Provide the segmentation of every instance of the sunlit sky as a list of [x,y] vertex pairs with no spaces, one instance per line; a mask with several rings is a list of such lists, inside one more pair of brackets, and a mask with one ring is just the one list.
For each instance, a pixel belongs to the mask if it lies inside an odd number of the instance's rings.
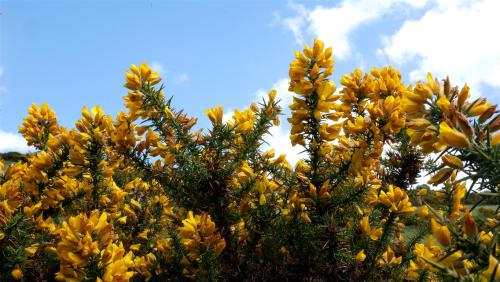
[[[101,105],[105,111],[113,116],[123,109],[122,97],[127,91],[123,87],[125,70],[132,64],[149,63],[164,79],[167,95],[174,95],[174,105],[199,118],[201,127],[208,126],[208,119],[203,116],[203,109],[222,104],[228,117],[233,109],[245,107],[273,87],[277,89],[285,107],[292,98],[287,90],[288,67],[294,52],[317,37],[333,48],[336,60],[333,78],[337,84],[342,74],[351,71],[356,67],[366,71],[375,66],[393,65],[400,69],[407,84],[420,80],[429,71],[441,77],[450,76],[452,83],[461,85],[466,81],[473,90],[473,94],[485,96],[495,103],[500,103],[500,38],[493,35],[500,24],[500,1],[493,0],[475,1],[390,0],[378,1],[96,1],[4,1],[0,2],[0,152],[13,150],[26,151],[26,146],[17,131],[31,103],[48,103],[55,111],[61,124],[70,128],[79,117],[82,106]],[[269,142],[284,152],[291,154],[298,152],[288,144],[288,128],[285,122],[282,127],[275,128]]]

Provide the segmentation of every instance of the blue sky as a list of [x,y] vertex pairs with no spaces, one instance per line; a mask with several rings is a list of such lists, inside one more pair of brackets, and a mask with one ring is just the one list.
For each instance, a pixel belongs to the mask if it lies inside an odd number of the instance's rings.
[[[125,70],[133,63],[148,62],[160,71],[168,94],[174,95],[174,105],[200,118],[200,126],[209,125],[202,110],[222,103],[226,111],[246,107],[265,91],[277,87],[285,107],[291,96],[286,91],[288,66],[293,57],[293,52],[317,37],[333,46],[336,63],[334,78],[337,83],[342,73],[351,72],[355,66],[368,71],[372,66],[394,65],[402,71],[407,83],[417,81],[427,70],[442,76],[449,74],[452,80],[460,84],[467,81],[475,91],[496,103],[500,102],[500,39],[492,39],[487,31],[500,23],[495,13],[499,11],[498,1],[450,1],[445,4],[432,0],[332,1],[53,1],[0,1],[0,151],[26,149],[16,132],[31,103],[47,102],[56,112],[60,123],[70,128],[79,117],[82,106],[101,105],[112,117],[123,108],[122,96],[128,92],[123,87]],[[287,142],[287,126],[273,130],[272,146]],[[290,151],[289,146],[284,146],[284,151]]]

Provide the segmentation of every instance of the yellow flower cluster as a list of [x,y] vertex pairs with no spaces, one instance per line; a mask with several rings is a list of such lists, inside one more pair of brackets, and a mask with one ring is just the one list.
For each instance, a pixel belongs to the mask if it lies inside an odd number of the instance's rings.
[[[485,99],[479,98],[471,102],[467,101],[470,96],[470,89],[466,84],[459,92],[457,87],[451,87],[449,79],[445,79],[442,86],[430,73],[427,76],[427,83],[420,82],[410,91],[406,92],[403,101],[403,107],[408,114],[409,120],[408,129],[408,133],[414,145],[419,145],[426,152],[439,152],[449,147],[462,148],[467,147],[476,142],[483,142],[484,136],[484,132],[477,132],[469,121],[470,118],[477,117],[478,123],[483,123],[492,117],[496,111],[496,105],[487,103]],[[500,140],[499,133],[494,133],[499,130],[498,120],[494,121],[485,128],[490,132],[489,141],[492,145],[496,145]]]
[[[338,126],[325,124],[323,120],[333,107],[335,102],[338,98],[334,93],[336,89],[335,85],[327,79],[333,71],[333,61],[331,48],[324,49],[323,41],[315,40],[313,48],[306,46],[303,53],[295,52],[295,60],[291,63],[289,74],[291,80],[289,90],[301,95],[293,98],[293,104],[289,107],[292,111],[292,117],[287,120],[292,124],[290,137],[292,145],[299,144],[305,146],[307,139],[315,148],[320,145],[321,139],[332,140],[336,137],[340,129]],[[320,135],[314,133],[321,126]],[[337,119],[332,116],[333,120]]]
[[[184,246],[187,252],[187,256],[184,260],[193,261],[198,260],[200,256],[204,256],[207,253],[211,252],[217,256],[220,255],[226,246],[225,240],[221,238],[220,234],[216,232],[216,228],[214,223],[208,214],[204,213],[203,214],[194,216],[192,212],[189,211],[186,219],[182,221],[183,225],[179,229],[179,234],[183,241]],[[183,270],[185,274],[190,277],[196,277],[196,272],[187,267]],[[188,267],[192,265],[189,263],[185,262]]]
[[133,271],[128,271],[133,265],[133,254],[130,250],[126,255],[121,241],[118,245],[114,243],[115,236],[113,233],[113,226],[108,221],[108,216],[105,212],[101,214],[97,211],[93,211],[89,217],[81,214],[77,216],[71,217],[61,225],[60,229],[55,231],[60,240],[57,246],[57,254],[60,260],[60,270],[56,275],[56,279],[62,281],[80,281],[86,278],[86,269],[89,264],[96,264],[98,271],[104,274],[96,279],[100,281],[128,281],[134,275]]
[[27,142],[28,145],[33,146],[38,149],[42,149],[46,144],[50,135],[55,136],[59,135],[60,128],[57,122],[57,118],[53,110],[49,108],[48,104],[44,103],[39,107],[34,103],[28,111],[29,116],[23,120],[23,125],[19,127],[19,131],[23,136]]

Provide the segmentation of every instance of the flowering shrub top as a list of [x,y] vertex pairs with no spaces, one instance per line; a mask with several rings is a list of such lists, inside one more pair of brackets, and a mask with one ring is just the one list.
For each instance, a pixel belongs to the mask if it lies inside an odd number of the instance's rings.
[[[210,130],[194,130],[196,119],[173,107],[170,98],[166,98],[161,80],[146,64],[131,67],[126,73],[125,109],[113,119],[99,107],[83,108],[81,117],[71,130],[58,125],[55,113],[46,105],[33,105],[19,130],[29,144],[37,149],[27,160],[3,166],[0,178],[0,280],[118,281],[179,280],[271,280],[278,276],[285,279],[350,280],[500,280],[499,251],[500,116],[495,106],[481,98],[471,100],[468,87],[452,87],[448,77],[441,83],[429,74],[426,82],[419,82],[414,86],[404,84],[400,73],[392,67],[374,68],[367,74],[357,69],[340,80],[342,86],[339,90],[329,78],[334,69],[332,50],[316,39],[314,45],[296,53],[290,68],[290,90],[295,93],[288,121],[291,125],[290,143],[304,148],[307,156],[293,167],[287,161],[285,155],[275,156],[274,150],[261,151],[265,136],[273,125],[278,125],[281,111],[274,89],[262,103],[234,113],[230,121],[224,123],[222,105],[205,111],[212,124]],[[420,171],[425,169],[431,173],[428,183],[439,188],[414,190]],[[471,192],[480,196],[473,206],[464,205]],[[424,163],[424,155],[439,153],[434,163]],[[482,207],[483,201],[495,206],[493,210]],[[478,217],[477,209],[482,209],[484,216]]]

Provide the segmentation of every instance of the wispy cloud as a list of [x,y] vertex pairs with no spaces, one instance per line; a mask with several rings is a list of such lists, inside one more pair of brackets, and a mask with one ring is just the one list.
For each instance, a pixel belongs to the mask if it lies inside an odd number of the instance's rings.
[[[1,84],[0,85],[0,93],[4,93],[9,91],[8,90],[6,86]],[[4,73],[4,69],[1,65],[0,67],[0,78],[2,78]]]
[[176,73],[171,71],[165,67],[162,63],[155,61],[154,61],[150,63],[150,66],[152,70],[157,71],[159,76],[168,81],[170,81],[174,84],[178,85],[186,82],[189,81],[189,75],[185,73]]
[[410,1],[412,0],[382,0],[378,1],[366,0],[344,0],[332,7],[317,6],[311,9],[299,4],[290,4],[290,9],[295,12],[295,16],[283,18],[277,17],[278,22],[279,22],[293,33],[297,42],[301,45],[305,34],[320,38],[329,46],[333,46],[335,55],[340,59],[345,59],[350,56],[354,48],[350,41],[350,35],[361,26],[381,18],[386,15],[393,13],[405,7],[422,7],[426,5],[429,0]]
[[159,76],[161,77],[165,75],[165,70],[164,65],[158,62],[154,61],[150,63],[150,66],[152,70],[157,71]]
[[173,77],[173,83],[176,84],[181,84],[188,81],[189,79],[189,78],[188,74],[184,73],[180,73],[182,74],[178,74]]

